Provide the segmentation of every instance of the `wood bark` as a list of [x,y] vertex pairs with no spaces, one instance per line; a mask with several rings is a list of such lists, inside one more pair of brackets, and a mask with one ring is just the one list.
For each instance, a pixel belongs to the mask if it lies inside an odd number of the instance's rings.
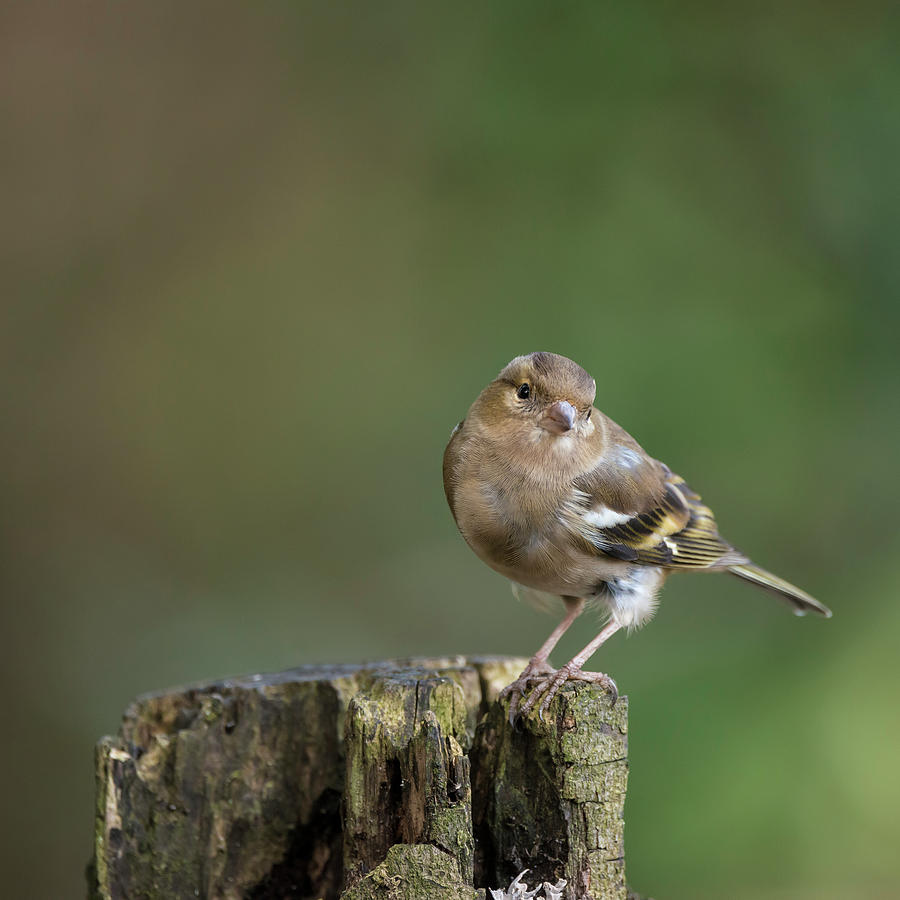
[[275,674],[231,679],[138,698],[127,710],[119,734],[97,744],[94,860],[89,867],[90,898],[181,898],[359,900],[422,898],[469,900],[506,885],[525,867],[529,883],[568,881],[566,897],[578,900],[625,900],[623,810],[627,773],[627,698],[614,705],[601,687],[582,683],[565,685],[543,721],[534,715],[513,730],[497,694],[523,668],[525,660],[505,658],[403,660],[356,666],[306,667]]

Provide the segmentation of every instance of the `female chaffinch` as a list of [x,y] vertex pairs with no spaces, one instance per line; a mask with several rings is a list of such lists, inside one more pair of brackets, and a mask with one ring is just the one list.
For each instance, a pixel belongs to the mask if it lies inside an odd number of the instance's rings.
[[[648,455],[626,431],[594,407],[595,380],[573,360],[552,353],[538,352],[514,358],[474,401],[465,419],[455,427],[444,455],[443,478],[447,499],[459,530],[470,547],[488,565],[533,594],[557,596],[565,602],[566,615],[515,681],[502,692],[510,698],[510,719],[515,721],[522,696],[533,686],[520,711],[526,716],[540,700],[541,715],[565,680],[601,682],[617,697],[615,682],[605,674],[582,671],[587,660],[616,630],[641,626],[654,614],[659,588],[674,571],[726,571],[781,596],[799,616],[812,611],[829,618],[831,611],[801,589],[758,567],[719,535],[712,512],[682,478]],[[588,602],[604,605],[610,617],[595,639],[558,671],[548,665],[549,654]]]

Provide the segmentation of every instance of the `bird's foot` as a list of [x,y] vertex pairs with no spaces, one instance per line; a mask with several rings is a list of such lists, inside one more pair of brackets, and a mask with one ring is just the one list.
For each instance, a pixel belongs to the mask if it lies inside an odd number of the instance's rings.
[[543,721],[545,711],[563,684],[569,681],[579,681],[603,684],[612,696],[612,703],[615,704],[618,698],[618,689],[614,680],[609,676],[603,673],[593,672],[585,672],[569,663],[559,669],[544,676],[534,688],[521,706],[519,712],[523,717],[528,716],[540,701],[539,716]]
[[510,698],[509,719],[511,725],[515,725],[518,715],[519,704],[522,698],[529,690],[532,684],[555,674],[556,670],[545,660],[538,660],[532,659],[517,679],[499,692],[499,699]]

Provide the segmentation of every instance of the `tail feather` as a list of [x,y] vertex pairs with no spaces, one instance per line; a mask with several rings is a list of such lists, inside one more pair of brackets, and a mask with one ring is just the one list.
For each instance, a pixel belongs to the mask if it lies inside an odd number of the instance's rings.
[[831,610],[802,590],[773,574],[751,563],[738,565],[730,566],[727,570],[742,579],[766,589],[787,600],[794,608],[795,615],[804,615],[811,610],[827,618],[832,616]]

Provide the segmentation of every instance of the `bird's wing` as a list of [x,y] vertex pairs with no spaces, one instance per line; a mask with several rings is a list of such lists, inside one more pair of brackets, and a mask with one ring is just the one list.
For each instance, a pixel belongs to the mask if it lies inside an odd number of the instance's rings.
[[[604,465],[576,481],[578,513],[575,528],[580,539],[590,545],[594,551],[625,561],[674,569],[694,569],[721,568],[747,562],[747,558],[719,536],[713,513],[681,477],[673,473],[663,464],[644,456],[638,466],[631,466],[625,472],[616,466]],[[570,512],[566,521],[574,521]]]

